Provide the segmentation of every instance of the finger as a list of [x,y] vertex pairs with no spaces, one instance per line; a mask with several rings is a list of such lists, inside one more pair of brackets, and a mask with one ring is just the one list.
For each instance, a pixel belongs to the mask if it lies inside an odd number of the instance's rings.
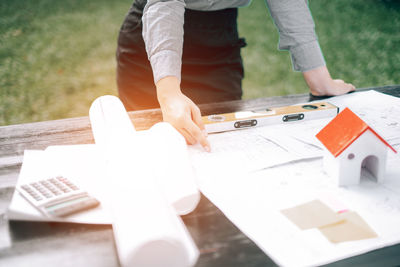
[[335,79],[334,81],[338,83],[340,83],[345,84],[344,80],[340,79]]
[[343,89],[343,90],[347,91],[344,93],[347,93],[355,90],[355,89],[354,85],[353,85],[349,83],[345,83]]
[[196,106],[193,106],[191,112],[192,110],[192,118],[194,122],[202,131],[205,130],[204,124],[202,120],[201,113],[200,109]]
[[202,118],[200,109],[196,106],[192,109],[192,118],[194,122],[200,129],[202,133],[206,138],[208,135],[205,128]]
[[188,124],[185,130],[189,132],[191,136],[195,138],[197,142],[199,142],[206,151],[209,152],[211,151],[211,148],[209,143],[207,139],[202,132],[198,126],[193,122],[189,124]]
[[193,145],[197,143],[196,139],[186,130],[184,129],[180,129],[178,130],[185,139],[188,144]]
[[341,91],[340,94],[344,94],[355,90],[355,86],[350,83],[347,83],[340,79],[334,79],[335,83],[340,87],[337,88]]

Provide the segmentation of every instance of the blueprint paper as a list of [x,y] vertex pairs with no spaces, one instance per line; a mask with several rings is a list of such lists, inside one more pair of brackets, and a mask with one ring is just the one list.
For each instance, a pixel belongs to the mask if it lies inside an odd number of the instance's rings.
[[[130,162],[128,171],[134,172],[136,168],[140,168],[144,164],[150,164],[152,168],[148,168],[149,177],[155,178],[157,180],[156,184],[160,186],[168,203],[174,207],[178,215],[188,214],[195,209],[200,199],[200,194],[194,181],[194,175],[187,154],[187,146],[183,136],[174,128],[168,123],[163,122],[155,124],[148,130],[137,132],[119,98],[115,96],[106,95],[98,98],[92,103],[89,114],[92,130],[96,145],[106,161],[113,160],[123,154],[126,146],[134,142],[136,147],[143,146],[144,148],[136,153],[140,153],[140,157],[135,161]],[[136,149],[131,147],[129,151],[133,156]],[[129,153],[125,156],[131,157]]]
[[[354,112],[369,125],[387,141],[390,145],[394,146],[400,144],[400,98],[391,96],[371,90],[372,91],[359,92],[341,96],[329,98],[327,101],[337,106],[342,110],[347,107]],[[330,122],[333,118],[323,118],[325,119],[311,120],[297,123],[276,125],[269,127],[261,127],[257,129],[258,133],[265,138],[275,142],[288,151],[295,154],[301,158],[322,157],[323,146],[315,136],[322,128]]]
[[124,148],[116,147],[114,151],[107,150],[109,159],[106,170],[109,188],[108,193],[111,201],[114,238],[121,266],[193,266],[198,257],[198,251],[185,226],[173,207],[164,196],[163,192],[150,170],[153,166],[152,162],[142,160],[146,143],[126,142]]
[[150,153],[151,166],[155,177],[169,203],[173,206],[178,215],[185,215],[193,211],[197,206],[200,200],[200,193],[195,182],[195,175],[189,159],[186,142],[183,136],[168,123],[157,123],[146,132],[148,142],[146,146]]
[[[199,178],[200,190],[244,233],[278,264],[286,266],[301,266],[320,265],[363,253],[400,242],[400,181],[399,160],[392,155],[384,184],[378,184],[372,180],[365,179],[360,186],[338,187],[322,170],[322,160],[294,163],[250,173],[232,173]],[[317,228],[306,230],[301,230],[284,216],[280,211],[318,198],[321,194],[328,195],[345,205],[347,209],[358,213],[379,237],[369,239],[335,244],[330,242]]]
[[361,92],[343,96],[336,97],[329,99],[329,102],[340,107],[340,111],[346,107],[350,108],[354,112],[390,143],[391,140],[400,137],[400,98],[391,96],[372,90],[371,91]]
[[[114,237],[120,264],[124,267],[133,266],[193,266],[197,260],[199,252],[184,224],[178,214],[187,213],[195,208],[199,199],[199,193],[193,179],[193,174],[186,172],[192,169],[185,153],[187,148],[184,139],[171,125],[164,123],[157,124],[148,131],[144,131],[140,134],[136,132],[121,101],[116,96],[101,96],[92,103],[89,114],[96,145],[100,147],[100,152],[106,161],[105,165],[109,197],[112,209]],[[179,163],[188,165],[185,173],[179,173],[184,168],[176,169]],[[186,162],[181,158],[186,156]],[[162,179],[156,179],[160,174]],[[170,159],[172,164],[167,164]]]
[[[368,91],[360,92],[329,98],[327,101],[339,107],[340,111],[347,107],[357,114],[362,119],[386,140],[390,145],[395,146],[400,144],[400,98],[391,96],[372,90]],[[330,122],[333,118],[327,118],[315,120],[306,121],[297,124],[279,125],[272,127],[263,127],[258,130],[263,136],[280,144],[292,153],[304,158],[317,157],[322,157],[323,146],[315,136],[322,128]]]
[[[360,185],[341,187],[323,172],[320,145],[315,136],[331,119],[322,119],[297,124],[262,127],[209,136],[212,150],[216,147],[215,155],[202,152],[196,147],[191,147],[189,151],[198,176],[198,185],[203,194],[213,202],[232,222],[278,264],[286,266],[309,266],[325,264],[387,246],[400,242],[400,155],[389,151],[385,179],[383,183],[377,184],[368,172],[362,171],[362,181]],[[317,228],[302,231],[285,217],[280,211],[318,198],[336,211],[353,211],[359,214],[377,236],[369,239],[337,243],[333,243]],[[329,99],[330,102],[342,108],[347,106],[359,115],[387,140],[396,150],[400,150],[400,99],[374,92],[368,91]],[[306,145],[313,147],[301,156],[299,152]]]
[[[378,133],[391,145],[400,144],[400,98],[395,97],[372,90],[369,91],[361,92],[330,98],[328,100],[329,102],[337,106],[342,110],[347,107],[355,113]],[[319,144],[316,140],[314,144]]]
[[189,147],[189,154],[196,172],[203,174],[219,172],[225,173],[228,167],[228,171],[237,172],[250,172],[286,163],[309,158],[321,157],[323,150],[316,146],[307,144],[289,137],[285,137],[275,138],[281,133],[279,128],[275,132],[276,126],[269,126],[250,129],[240,130],[209,135],[208,138],[211,148],[211,152],[207,153],[198,145]]

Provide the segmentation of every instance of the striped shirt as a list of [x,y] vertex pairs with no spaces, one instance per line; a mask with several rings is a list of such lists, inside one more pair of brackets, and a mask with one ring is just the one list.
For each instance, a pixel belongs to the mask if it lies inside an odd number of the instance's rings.
[[[184,8],[203,11],[247,6],[252,0],[148,0],[143,12],[143,38],[145,42],[147,54],[152,67],[155,83],[161,79],[168,76],[176,76],[180,81],[181,75],[181,64],[183,41]],[[315,31],[315,25],[309,9],[307,0],[265,0],[271,15],[279,32],[279,50],[289,50],[294,70],[302,72],[326,65],[317,38]]]

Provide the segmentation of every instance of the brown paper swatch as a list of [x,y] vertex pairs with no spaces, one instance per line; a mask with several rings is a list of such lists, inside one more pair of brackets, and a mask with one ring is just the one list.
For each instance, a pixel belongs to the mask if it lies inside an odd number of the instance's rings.
[[287,209],[281,211],[284,215],[301,229],[303,230],[320,227],[337,223],[345,219],[340,216],[319,200],[314,200],[304,204]]
[[343,220],[337,223],[332,224],[319,227],[319,229],[331,243],[336,243],[348,241],[353,241],[371,238],[377,237],[377,235],[361,217],[355,212],[346,212],[337,215],[343,219]]

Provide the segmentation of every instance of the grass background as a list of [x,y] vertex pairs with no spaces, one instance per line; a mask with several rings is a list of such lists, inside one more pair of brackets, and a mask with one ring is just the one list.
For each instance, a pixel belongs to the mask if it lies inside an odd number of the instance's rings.
[[[55,119],[87,115],[91,103],[96,97],[106,94],[117,94],[115,80],[115,50],[118,31],[123,19],[131,4],[131,0],[88,0],[84,1],[72,0],[63,1],[45,0],[1,0],[0,5],[0,125]],[[358,87],[367,87],[400,84],[400,2],[393,0],[310,0],[310,5],[316,25],[320,43],[332,76],[343,79],[354,84]],[[245,78],[243,84],[245,99],[308,92],[301,73],[293,72],[288,52],[277,51],[278,34],[263,0],[252,0],[252,5],[239,9],[239,27],[240,35],[246,38],[248,45],[242,52],[245,66]]]

